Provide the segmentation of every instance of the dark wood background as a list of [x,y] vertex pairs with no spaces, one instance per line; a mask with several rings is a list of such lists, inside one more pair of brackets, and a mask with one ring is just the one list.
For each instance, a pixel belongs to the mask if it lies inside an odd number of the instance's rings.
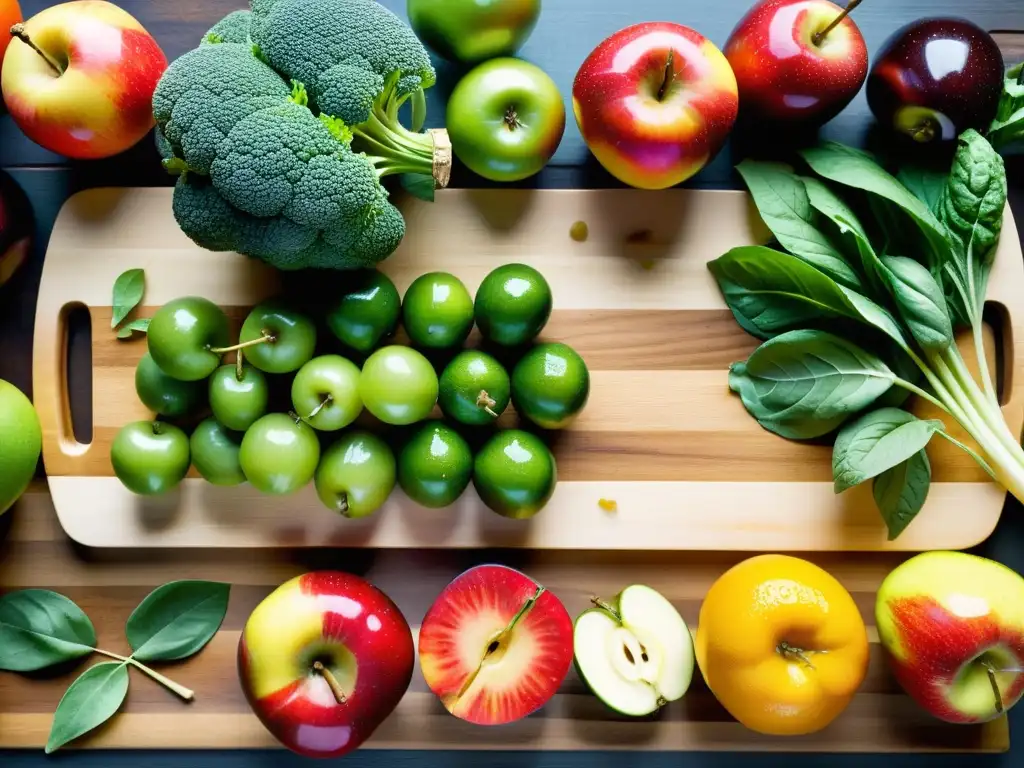
[[[8,285],[0,289],[0,376],[31,392],[31,345],[36,293],[46,245],[55,216],[68,196],[82,189],[99,186],[168,185],[173,181],[162,172],[149,140],[117,158],[94,162],[70,162],[30,143],[7,117],[0,116],[0,167],[26,191],[33,206],[36,238],[30,261]],[[596,43],[619,28],[638,21],[669,20],[691,25],[721,46],[752,0],[545,0],[540,24],[520,54],[547,70],[568,98],[576,68]],[[614,754],[511,754],[362,752],[345,760],[352,767],[386,766],[390,768],[488,765],[497,768],[528,766],[542,768],[646,766],[650,768],[723,765],[851,768],[866,764],[867,756],[650,755]],[[900,25],[926,15],[964,15],[998,36],[1008,63],[1024,57],[1024,30],[1024,0],[868,0],[855,14],[872,53]],[[204,31],[227,12],[243,6],[245,0],[115,0],[144,23],[172,60],[197,44]],[[304,765],[308,763],[279,751],[229,753],[94,753],[61,755],[58,761],[82,768],[214,766],[221,768]],[[563,188],[620,186],[593,161],[570,118],[564,140],[550,166],[523,185]],[[805,137],[773,137],[754,130],[737,137],[688,187],[738,188],[732,166],[745,154],[778,155]],[[1012,501],[996,533],[978,551],[1024,572],[1024,511]],[[821,131],[826,137],[863,145],[884,147],[884,137],[875,129],[862,93],[852,105]],[[983,768],[1024,766],[1024,708],[1022,704],[1011,717],[1014,748],[1008,755],[970,758],[971,764]],[[442,125],[444,99],[460,73],[457,68],[439,63],[440,82],[429,96],[429,125]],[[1018,222],[1024,223],[1024,156],[1007,157],[1012,202]],[[891,756],[877,759],[886,768],[963,766],[959,757]],[[0,767],[44,764],[42,754],[0,752]],[[457,166],[452,186],[486,185]],[[47,0],[20,0],[27,17],[54,3]],[[384,4],[402,14],[404,0],[384,0]]]

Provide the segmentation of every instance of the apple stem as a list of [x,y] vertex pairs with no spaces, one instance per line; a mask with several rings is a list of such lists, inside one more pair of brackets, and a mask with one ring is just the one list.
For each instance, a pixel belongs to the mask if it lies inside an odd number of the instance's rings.
[[349,510],[349,505],[347,499],[347,494],[342,494],[338,499],[337,506],[337,510],[340,514],[345,515]]
[[511,132],[523,126],[522,125],[518,116],[517,109],[513,106],[509,106],[505,114],[504,121],[507,127]]
[[163,685],[186,701],[194,700],[195,696],[194,691],[179,684],[139,662],[135,659],[131,657],[125,657],[115,653],[96,648],[92,648],[95,652],[113,659],[118,660],[135,667],[156,681]]
[[62,76],[64,71],[57,61],[35,44],[26,31],[24,24],[20,23],[16,23],[9,30],[10,35],[18,39],[31,48],[42,58],[45,60],[58,76]]
[[803,649],[792,646],[783,640],[777,647],[778,652],[784,657],[793,657],[799,659],[811,669],[815,669],[808,655]]
[[242,350],[238,350],[236,357],[236,377],[237,381],[242,382],[244,378],[244,356]]
[[207,347],[208,351],[220,355],[228,352],[240,350],[257,345],[265,343],[274,343],[278,340],[275,335],[268,333],[265,330],[259,338],[227,347]]
[[591,596],[590,601],[592,604],[606,611],[618,620],[619,616],[618,611],[608,603],[596,596]]
[[851,0],[846,7],[826,28],[816,33],[812,37],[812,41],[815,46],[820,46],[829,33],[845,19],[855,8],[861,4],[862,0]]
[[163,432],[163,427],[162,423],[158,421],[154,421],[152,424],[152,430],[154,435],[161,435]]
[[306,418],[307,421],[314,418],[327,406],[333,401],[333,396],[329,393],[324,396],[322,401],[318,404]]
[[669,49],[663,75],[663,79],[658,91],[656,99],[660,102],[664,99],[665,94],[674,77],[674,49]]
[[488,414],[494,418],[498,418],[499,414],[494,411],[493,408],[497,403],[489,394],[486,390],[481,390],[476,401],[477,406],[482,408]]
[[315,661],[313,665],[313,669],[324,678],[336,699],[339,704],[347,704],[347,698],[342,688],[337,679],[330,670],[321,661]]
[[983,663],[987,673],[994,695],[996,710],[997,714],[1003,714],[1004,708],[996,674],[997,671],[991,663]]

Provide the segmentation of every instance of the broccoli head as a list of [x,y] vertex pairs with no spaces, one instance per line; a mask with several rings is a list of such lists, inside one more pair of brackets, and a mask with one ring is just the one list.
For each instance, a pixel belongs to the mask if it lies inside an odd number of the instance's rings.
[[223,43],[233,43],[251,45],[250,32],[252,20],[252,12],[246,9],[233,11],[210,29],[204,36],[200,45]]

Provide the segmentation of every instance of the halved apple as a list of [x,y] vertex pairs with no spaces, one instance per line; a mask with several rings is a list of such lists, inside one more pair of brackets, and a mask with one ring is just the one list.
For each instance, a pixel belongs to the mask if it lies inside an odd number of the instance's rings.
[[695,663],[692,637],[686,624],[672,604],[658,592],[646,585],[630,585],[609,603],[594,598],[595,607],[584,612],[576,620],[573,633],[575,661],[578,672],[596,696],[611,708],[625,715],[642,716],[651,714],[667,703],[681,698],[690,686]]

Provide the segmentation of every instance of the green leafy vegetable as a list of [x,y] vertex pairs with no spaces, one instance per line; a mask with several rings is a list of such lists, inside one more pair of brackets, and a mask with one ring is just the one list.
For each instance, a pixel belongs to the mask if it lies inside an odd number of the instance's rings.
[[95,629],[89,619],[77,605],[63,595],[47,590],[29,589],[7,594],[0,598],[0,669],[17,672],[34,671],[89,655],[96,643]]
[[155,590],[133,612],[126,625],[126,633],[135,658],[144,661],[166,661],[182,659],[194,654],[207,644],[217,632],[226,614],[230,588],[227,584],[199,581],[180,581],[167,584]]
[[114,284],[113,291],[111,329],[116,328],[141,301],[144,295],[145,287],[145,277],[144,270],[136,268],[128,270],[119,275]]
[[953,328],[947,311],[946,300],[942,288],[924,266],[911,258],[891,256],[880,259],[884,278],[895,300],[899,315],[915,340],[924,351],[941,352],[948,348],[953,341]]
[[937,210],[939,200],[946,185],[949,171],[922,165],[907,165],[900,168],[897,174],[897,178],[905,187],[928,207],[934,214]]
[[107,721],[117,712],[127,695],[129,680],[127,665],[122,662],[102,662],[88,669],[72,683],[62,698],[54,715],[51,731],[44,751],[49,754]]
[[131,321],[118,329],[117,336],[120,339],[124,339],[131,338],[135,332],[147,333],[150,323],[151,318],[139,318]]
[[1024,140],[1024,61],[1008,70],[1005,77],[1003,91],[998,105],[996,117],[989,129],[988,138],[992,145],[997,149],[1017,141]]
[[931,467],[926,451],[920,450],[904,461],[874,477],[872,488],[874,500],[888,529],[888,540],[893,541],[902,533],[923,507],[927,497],[931,481]]
[[836,438],[833,453],[833,468],[835,492],[840,493],[898,465],[924,449],[934,434],[942,429],[942,422],[935,420],[923,420],[904,410],[893,408],[882,408],[866,414],[842,428]]

